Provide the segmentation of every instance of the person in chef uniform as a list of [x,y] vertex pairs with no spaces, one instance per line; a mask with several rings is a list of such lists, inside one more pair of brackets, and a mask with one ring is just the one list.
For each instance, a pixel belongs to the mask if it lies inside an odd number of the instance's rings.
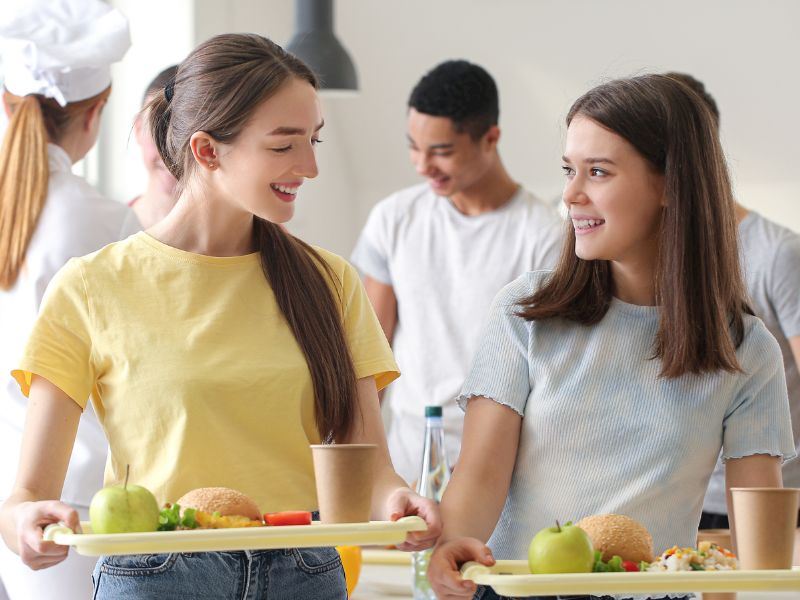
[[[21,353],[51,278],[70,258],[88,254],[139,229],[135,216],[125,205],[104,198],[82,178],[72,173],[72,166],[86,155],[97,140],[101,116],[111,89],[110,64],[121,59],[131,43],[126,19],[121,13],[98,0],[29,0],[7,8],[0,17],[0,47],[4,77],[3,102],[8,121],[0,153],[0,411],[0,502],[8,496],[14,483],[27,401],[9,374]],[[91,572],[97,560],[72,553],[66,561],[54,568],[33,572],[2,544],[0,548],[0,599],[3,587],[10,600],[55,598],[63,600],[91,598]],[[85,520],[91,498],[102,485],[107,451],[105,436],[88,406],[81,421],[61,498],[76,507]]]

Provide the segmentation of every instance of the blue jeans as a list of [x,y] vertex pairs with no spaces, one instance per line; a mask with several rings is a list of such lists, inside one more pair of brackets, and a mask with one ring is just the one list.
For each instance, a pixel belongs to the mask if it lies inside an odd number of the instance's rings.
[[347,600],[343,566],[335,548],[319,548],[224,552],[155,554],[100,557],[93,574],[95,600]]
[[[508,599],[509,600],[614,600],[614,596],[601,596],[603,597],[580,595],[569,595],[565,596],[560,596],[532,597]],[[497,595],[491,587],[479,586],[473,600],[507,600],[508,597]],[[677,597],[671,596],[672,600],[688,600],[694,596],[685,596]],[[661,600],[663,597],[658,597]]]

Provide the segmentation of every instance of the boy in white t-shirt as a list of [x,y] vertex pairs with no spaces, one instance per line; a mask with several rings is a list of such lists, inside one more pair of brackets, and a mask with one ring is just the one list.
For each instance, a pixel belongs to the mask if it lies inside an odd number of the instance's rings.
[[[736,203],[736,211],[741,259],[745,282],[751,302],[751,307],[777,341],[782,353],[796,448],[800,448],[800,235]],[[700,525],[700,529],[727,529],[729,525],[725,495],[725,467],[720,459],[711,477],[705,498]],[[685,73],[672,72],[667,75],[684,83],[702,98],[719,128],[720,115],[715,101],[702,82]],[[786,461],[782,466],[783,486],[788,487],[800,487],[800,459]]]
[[364,277],[366,289],[394,352],[403,376],[388,389],[392,417],[388,444],[396,471],[410,482],[419,477],[424,440],[424,406],[436,404],[443,407],[448,457],[452,466],[459,454],[463,415],[454,402],[477,346],[480,329],[493,297],[502,287],[528,270],[554,267],[560,247],[562,221],[556,211],[516,183],[503,166],[497,148],[500,137],[498,93],[494,80],[483,68],[462,60],[444,62],[425,75],[412,91],[408,104],[407,133],[411,162],[426,182],[393,194],[374,206],[351,258]]

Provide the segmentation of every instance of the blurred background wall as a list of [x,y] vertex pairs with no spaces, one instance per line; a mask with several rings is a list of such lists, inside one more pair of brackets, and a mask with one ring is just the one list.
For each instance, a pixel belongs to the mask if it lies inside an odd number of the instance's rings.
[[[335,30],[356,64],[362,89],[356,98],[322,98],[326,124],[319,149],[320,177],[304,186],[291,229],[303,238],[348,256],[370,208],[388,193],[419,181],[408,162],[405,139],[405,105],[411,88],[425,71],[446,58],[465,58],[485,66],[497,80],[501,98],[501,153],[512,175],[544,199],[558,201],[562,184],[560,159],[565,128],[562,121],[572,101],[590,87],[606,79],[653,71],[682,70],[702,79],[722,111],[721,132],[740,202],[778,222],[800,232],[800,169],[795,145],[800,137],[796,106],[800,93],[800,3],[795,0],[677,0],[667,3],[628,0],[365,0],[337,0],[335,7]],[[115,70],[113,93],[95,163],[97,180],[104,191],[119,201],[133,198],[143,187],[143,173],[130,127],[147,81],[162,68],[181,59],[196,44],[222,31],[257,32],[285,45],[294,30],[293,0],[112,0],[131,20],[133,47]]]

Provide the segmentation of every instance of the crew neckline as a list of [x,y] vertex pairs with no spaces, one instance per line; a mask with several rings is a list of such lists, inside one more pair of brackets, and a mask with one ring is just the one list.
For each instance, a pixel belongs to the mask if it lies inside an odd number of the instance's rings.
[[512,195],[506,203],[499,207],[477,215],[467,215],[461,212],[455,205],[449,197],[433,193],[438,199],[443,201],[449,211],[458,218],[468,222],[475,222],[498,217],[520,202],[525,191],[522,185],[518,185],[517,189]]
[[248,265],[256,263],[260,260],[259,252],[249,253],[244,255],[225,257],[200,254],[187,251],[173,247],[158,240],[144,231],[140,231],[133,236],[135,239],[139,240],[159,252],[175,259],[190,263],[225,267],[225,266]]
[[612,297],[611,302],[611,308],[618,312],[638,317],[655,318],[659,317],[659,307],[633,304],[622,301],[616,297]]

